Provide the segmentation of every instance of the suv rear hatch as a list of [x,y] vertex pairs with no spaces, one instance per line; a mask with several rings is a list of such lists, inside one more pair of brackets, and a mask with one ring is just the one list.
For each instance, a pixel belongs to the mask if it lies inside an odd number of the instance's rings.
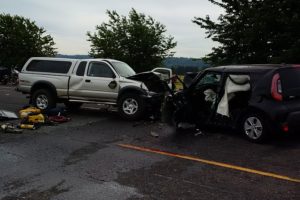
[[[283,104],[286,107],[287,111],[286,121],[288,122],[283,129],[284,131],[291,130],[296,130],[299,128],[300,106],[300,67],[298,64],[297,66],[280,68],[278,71],[277,76],[279,77],[277,85],[279,86],[277,91],[281,92]],[[273,80],[276,75],[276,73],[273,78]]]
[[282,92],[283,97],[284,99],[288,99],[299,98],[300,96],[300,67],[285,67],[287,68],[283,68],[279,69],[279,74],[281,82]]

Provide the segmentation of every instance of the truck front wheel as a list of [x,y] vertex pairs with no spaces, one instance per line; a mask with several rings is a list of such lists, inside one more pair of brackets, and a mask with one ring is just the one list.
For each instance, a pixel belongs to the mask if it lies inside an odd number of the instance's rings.
[[35,91],[32,96],[32,100],[31,100],[33,105],[38,108],[42,110],[45,110],[53,108],[56,106],[56,101],[54,96],[49,90],[43,89],[39,89]]
[[119,100],[118,105],[118,109],[119,113],[124,119],[131,120],[137,120],[141,118],[144,114],[145,110],[145,104],[143,99],[137,94],[124,94]]

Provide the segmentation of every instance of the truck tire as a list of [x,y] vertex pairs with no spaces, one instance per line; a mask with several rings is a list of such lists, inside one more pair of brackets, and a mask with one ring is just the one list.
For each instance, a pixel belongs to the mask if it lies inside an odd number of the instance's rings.
[[145,110],[145,103],[143,99],[137,94],[131,93],[127,94],[122,95],[118,102],[118,111],[122,118],[126,119],[127,120],[137,120],[142,118],[144,114]]
[[34,106],[42,110],[47,110],[56,107],[56,99],[55,97],[49,90],[45,89],[39,89],[35,91],[34,91],[32,96],[32,100],[31,101]]

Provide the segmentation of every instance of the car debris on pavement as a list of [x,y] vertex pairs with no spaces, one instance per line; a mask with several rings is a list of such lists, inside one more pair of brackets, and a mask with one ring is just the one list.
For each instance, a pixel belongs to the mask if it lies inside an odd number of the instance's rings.
[[156,138],[160,137],[158,136],[160,135],[156,132],[152,131],[151,130],[150,135]]
[[1,132],[6,133],[14,133],[18,134],[23,132],[23,131],[13,124],[11,123],[6,123],[1,125],[0,124],[0,128]]
[[0,119],[3,119],[1,120],[6,119],[18,119],[18,116],[13,112],[4,110],[0,110]]

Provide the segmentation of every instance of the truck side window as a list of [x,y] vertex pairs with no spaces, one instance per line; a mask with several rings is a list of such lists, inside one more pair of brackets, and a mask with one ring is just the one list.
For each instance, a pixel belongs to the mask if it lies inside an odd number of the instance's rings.
[[28,65],[26,69],[28,71],[38,72],[42,72],[57,73],[64,74],[68,73],[70,68],[72,64],[72,62],[66,61],[48,60],[32,60]]
[[81,61],[77,69],[76,74],[78,76],[84,76],[85,71],[87,62],[85,61],[82,62]]
[[114,72],[112,70],[107,64],[99,62],[91,62],[88,69],[88,74],[86,75],[94,77],[99,77],[114,78],[115,76]]

